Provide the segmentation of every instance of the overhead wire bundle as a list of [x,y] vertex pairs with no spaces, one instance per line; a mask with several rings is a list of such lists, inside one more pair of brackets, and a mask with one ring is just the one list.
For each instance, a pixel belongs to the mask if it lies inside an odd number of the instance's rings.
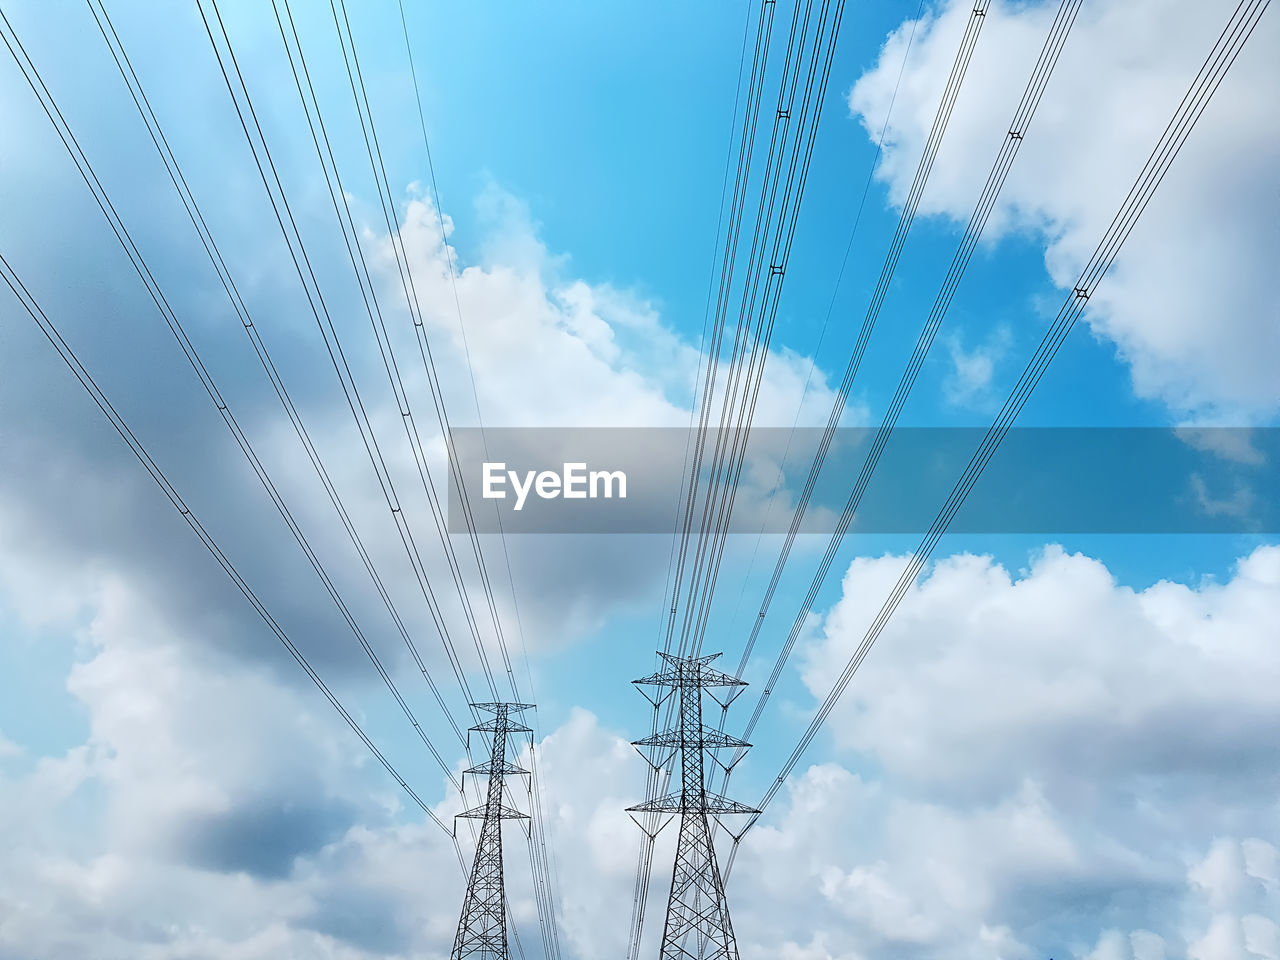
[[[440,692],[385,587],[342,501],[287,389],[238,289],[170,147],[105,7],[100,0],[89,0],[90,9],[153,141],[160,154],[172,181],[230,300],[234,311],[241,321],[268,376],[333,505],[343,525],[414,660],[445,714],[447,720],[465,749],[466,741],[455,718],[442,698]],[[542,829],[541,790],[531,781],[530,797],[535,809],[534,825],[540,836],[530,835],[531,865],[535,872],[535,894],[544,936],[548,941],[547,956],[554,957],[559,955],[558,935],[554,919],[558,912],[553,903],[554,892],[545,863],[547,855],[545,839],[541,835]],[[411,722],[456,789],[462,789],[451,768],[440,756],[370,648],[369,654]],[[501,627],[482,558],[477,551],[477,556],[498,635],[501,640]],[[506,662],[515,700],[522,700],[503,642],[503,655]],[[473,544],[478,550],[473,521],[468,510],[468,528],[472,535]],[[354,58],[354,41],[346,24]],[[286,47],[283,25],[277,18]],[[535,763],[531,763],[533,777],[537,776]],[[442,398],[437,404],[437,409],[443,411]],[[391,203],[389,196],[384,202],[384,207]],[[295,27],[292,35],[298,43]],[[290,27],[294,23],[290,12]],[[352,238],[356,235],[352,224]]]
[[[723,386],[718,386],[723,338],[729,318],[755,138],[768,51],[773,4],[765,4],[761,11],[739,158],[699,412],[674,565],[671,611],[663,641],[664,653],[672,649],[682,590],[686,595],[677,650],[697,652],[704,635],[766,357],[808,173],[843,10],[843,0],[822,3],[815,19],[812,2],[795,7],[779,82],[779,91],[740,297],[740,305]],[[639,949],[651,866],[656,821],[651,815],[644,826],[635,879],[629,953],[633,958]],[[703,463],[711,411],[718,399],[721,413],[705,477]],[[645,790],[650,799],[663,790],[671,771],[650,769]],[[683,589],[691,540],[696,540],[687,589]],[[698,493],[704,491],[699,511]],[[655,709],[655,731],[660,718]]]
[[[333,174],[329,192],[337,215],[351,235],[350,245],[356,248],[377,322],[373,324],[390,384],[401,411],[401,416],[433,520],[491,694],[499,696],[479,624],[465,585],[466,577],[447,531],[443,509],[426,457],[423,443],[360,243],[290,3],[283,0],[283,19],[279,0],[273,0],[273,10],[325,178]],[[444,396],[426,330],[426,321],[414,267],[400,233],[393,195],[354,36],[345,2],[329,5],[370,168],[423,367],[441,434],[452,453],[453,438]],[[541,796],[535,761],[531,759],[530,799],[534,814],[529,839],[535,898],[547,956],[559,956],[554,886],[548,861]],[[458,475],[456,457],[449,457],[448,468],[453,472],[472,553],[513,697],[522,700],[466,488]],[[466,337],[451,260],[449,272],[460,327]],[[426,139],[425,120],[420,114],[425,149],[430,167],[430,147]],[[413,57],[402,9],[401,26],[405,34],[407,54]]]
[[[394,198],[352,27],[344,1],[329,5],[366,152],[405,299],[439,428],[450,453],[448,468],[453,474],[474,562],[487,605],[492,627],[514,700],[522,700],[467,490],[459,474],[450,421],[430,342],[415,269],[400,232]],[[497,697],[497,689],[471,599],[465,585],[466,577],[447,531],[443,511],[412,410],[362,255],[361,262],[378,318],[375,333],[381,332],[380,348],[384,349],[384,367],[401,409],[402,417],[439,538],[490,690]],[[305,112],[316,115],[311,134],[323,170],[327,156],[354,245],[359,243],[301,41],[290,4],[282,0],[290,31],[286,34],[278,0],[272,6]],[[547,956],[560,956],[553,877],[549,868],[540,783],[531,746],[530,800],[533,811],[529,840],[535,899]],[[437,210],[455,308],[465,343],[465,331],[456,281],[443,232],[442,214]],[[423,115],[419,117],[434,194],[439,201]],[[400,17],[417,98],[417,85],[403,8]],[[468,350],[467,367],[480,415]],[[323,154],[314,132],[317,126],[326,147]],[[297,53],[296,65],[290,47],[290,35]]]
[[[713,311],[708,288],[705,365],[692,429],[665,597],[662,651],[699,654],[710,621],[713,600],[817,134],[843,13],[843,0],[797,0],[778,80],[778,97],[762,172],[754,164],[776,3],[762,0]],[[742,838],[774,800],[937,546],[1097,288],[1270,2],[1241,0],[1015,386],[851,657],[758,805],[758,811],[733,840],[726,878]],[[271,0],[282,42],[349,261],[486,685],[497,700],[487,641],[468,588],[468,577],[479,578],[498,652],[515,700],[522,699],[471,503],[451,455],[448,464],[461,496],[473,569],[458,558],[288,0]],[[214,55],[311,312],[441,644],[466,702],[475,698],[215,0],[196,0]],[[1082,0],[1062,0],[979,198],[891,401],[742,738],[751,736],[807,620],[987,223],[1062,51]],[[314,549],[216,384],[8,18],[0,11],[0,35],[198,380],[355,639],[422,742],[460,793],[462,785],[421,725]],[[85,0],[204,251],[330,503],[401,638],[464,750],[468,742],[369,554],[217,244],[102,0]],[[761,632],[912,225],[991,0],[976,0],[863,322],[736,673],[741,678]],[[361,741],[432,822],[451,835],[459,862],[467,870],[456,836],[400,774],[295,645],[155,462],[1,253],[0,276],[174,507],[278,640]],[[329,0],[332,18],[380,207],[438,425],[448,451],[454,453],[451,426],[345,0]],[[548,960],[559,960],[559,908],[535,753],[531,744],[529,797],[533,813],[528,836],[533,895]],[[478,416],[484,428],[402,0],[398,2],[443,249]],[[653,859],[656,820],[644,824],[634,881],[629,960],[638,960]],[[645,795],[658,796],[672,772],[659,764],[648,771]],[[509,554],[501,540],[522,645]],[[754,213],[747,199],[753,185],[760,187]],[[744,226],[751,229],[750,245],[742,244]],[[524,956],[513,921],[515,951]]]
[[[853,350],[849,359],[806,479],[798,496],[788,530],[765,592],[760,611],[754,619],[739,663],[737,676],[741,676],[753,652],[810,500],[827,453],[843,413],[880,311],[886,297],[952,114],[983,26],[991,0],[978,0],[968,18],[927,138]],[[767,697],[771,682],[762,695]]]
[[[925,0],[920,0],[905,47],[895,83],[868,168],[862,191],[833,289],[815,344],[810,353],[810,360],[801,394],[780,462],[788,462],[791,449],[817,367],[817,360],[825,340],[862,218],[870,188],[883,151],[885,138],[891,121],[904,74],[921,20]],[[728,629],[732,635],[742,601],[745,596],[779,489],[779,484],[770,494],[742,583]],[[740,678],[749,657],[749,652],[735,674]]]
[[[1062,0],[1001,143],[976,205],[893,398],[877,432],[807,593],[741,735],[745,739],[752,735],[800,635],[882,453],[995,205],[1058,61],[1083,0]],[[838,394],[809,473],[759,611],[754,623],[738,670],[743,671],[766,617],[839,420],[843,399]],[[904,208],[895,240],[880,276],[884,279],[901,248],[899,237],[904,236],[909,212],[914,215],[915,204]],[[850,359],[844,382],[851,384],[862,355],[859,348]],[[868,313],[862,332],[866,335],[884,299],[881,295]],[[933,156],[927,149],[917,173],[917,181],[932,166]],[[732,770],[732,762],[723,777],[726,787]],[[865,335],[858,342],[865,348]]]
[[[91,11],[142,120],[174,186],[236,316],[240,321],[262,366],[340,521],[413,659],[459,741],[465,743],[463,735],[385,586],[384,582],[361,538],[272,356],[223,256],[163,130],[102,0],[88,0]],[[451,777],[452,769],[438,758]]]
[[315,669],[253,590],[145,448],[81,362],[73,349],[27,289],[6,258],[0,253],[0,276],[67,366],[169,501],[269,629],[344,721],[415,804],[444,832],[452,832],[390,762]]
[[[329,4],[366,149],[395,258],[438,424],[448,451],[447,466],[452,473],[476,569],[487,604],[492,627],[514,700],[523,700],[513,666],[466,484],[461,477],[446,402],[426,328],[426,321],[413,265],[397,224],[394,200],[345,0]],[[533,812],[529,842],[535,899],[547,957],[560,957],[555,887],[548,856],[540,781],[536,770],[535,748],[531,746],[529,796]],[[470,597],[463,584],[464,574],[446,530],[444,517],[402,384],[405,423],[411,428],[419,469],[451,571],[457,575],[459,599],[471,628],[490,689],[497,692]],[[442,213],[437,209],[442,244],[478,416],[480,411],[456,281],[443,229]],[[323,123],[288,0],[282,0],[321,130]],[[420,100],[419,117],[436,203],[438,195]],[[417,98],[417,84],[402,3],[401,22]],[[399,379],[389,337],[386,348],[397,383]],[[330,159],[336,181],[338,168],[330,151]],[[504,536],[500,539],[511,576]],[[526,670],[532,683],[526,655]]]
[[[368,457],[434,627],[440,639],[457,682],[467,704],[476,700],[466,679],[464,667],[427,574],[426,564],[398,493],[335,324],[256,111],[215,2],[211,21],[201,0],[197,4],[227,90],[268,198],[311,312]],[[372,326],[378,327],[372,299],[376,294],[368,292],[357,261],[362,255],[357,244],[348,239],[344,225],[344,243]],[[215,20],[225,48],[219,45],[214,29]]]
[[1257,25],[1270,0],[1241,0],[1200,68],[1121,205],[991,426],[878,612],[805,731],[758,804],[747,831],[766,810],[837,703],[852,678],[928,560],[936,546],[1031,395],[1124,244],[1221,83]]
[[[720,499],[712,538],[713,548],[708,561],[696,617],[691,620],[687,609],[680,651],[684,653],[685,634],[693,633],[689,649],[695,655],[699,652],[709,619],[711,602],[737,485],[745,453],[745,440],[749,431],[779,297],[786,261],[795,232],[799,196],[802,192],[812,152],[817,115],[809,132],[795,205],[791,210],[785,233],[780,225],[776,235],[779,240],[785,235],[785,243],[775,245],[769,268],[769,283],[776,277],[779,282],[765,298],[767,322],[763,317],[756,329],[748,376],[752,381],[750,399],[739,404],[733,426],[727,494]],[[978,0],[967,21],[913,184],[884,264],[872,303],[841,391],[837,394],[828,426],[828,433],[834,432],[871,330],[885,296],[935,157],[945,132],[986,16],[989,0]],[[824,451],[820,448],[818,458],[793,519],[788,541],[777,566],[781,567],[800,523]],[[821,99],[825,91],[841,10],[837,10],[819,88],[817,113],[821,111]],[[736,675],[741,677],[764,618],[760,617],[756,621]],[[706,532],[706,513],[716,499],[716,475],[713,468],[701,531]],[[699,466],[696,459],[690,471],[690,505],[697,488]],[[704,408],[712,389],[710,385],[714,377],[714,353],[703,393]],[[717,453],[727,433],[723,414],[721,428],[717,433]],[[725,272],[722,276],[722,288],[726,285],[725,276],[731,277],[729,252],[727,248]],[[744,291],[743,315],[747,314],[754,305]],[[701,446],[706,416],[701,421],[698,441]],[[731,389],[726,386],[725,407],[730,399]],[[724,771],[726,785],[732,761]],[[685,515],[686,532],[689,526],[689,517]],[[777,587],[773,581],[768,596]],[[672,609],[674,615],[676,605],[673,598]],[[796,157],[792,156],[793,174]],[[677,594],[680,577],[677,572]],[[752,369],[758,358],[759,367]],[[704,537],[699,543],[700,549],[705,541]],[[694,589],[690,587],[691,603]],[[775,572],[775,582],[781,573]],[[732,363],[730,379],[734,376]]]
[[132,237],[36,67],[27,55],[7,18],[0,12],[5,43],[41,105],[112,231],[208,396],[305,556],[367,656],[424,743],[448,776],[452,777],[452,772],[428,737],[378,657],[323,564],[319,559],[232,411]]
[[[412,652],[421,672],[434,693],[451,726],[465,747],[459,727],[440,694],[382,583],[380,576],[355,529],[226,264],[161,128],[107,11],[100,1],[95,7],[93,0],[89,0],[89,8],[236,315],[248,335],[258,357],[353,544],[360,556],[397,628]],[[382,664],[303,534],[219,392],[176,315],[169,307],[167,301],[32,63],[27,59],[15,34],[11,37],[6,32],[5,41],[90,189],[93,191],[94,197],[188,359],[302,549],[363,647],[366,653],[419,736],[440,765],[449,781],[460,788],[451,768],[443,759],[412,712],[390,676]],[[531,838],[531,854],[535,871],[535,895],[544,927],[544,938],[548,938],[547,956],[559,956],[558,942],[554,919],[556,910],[552,899],[555,896],[545,863],[546,845],[542,834],[535,845]],[[315,277],[291,213],[237,63],[234,70],[242,86],[244,96],[298,245],[296,254],[293,245],[289,244],[301,279],[304,273],[298,261],[299,252],[314,284]],[[271,185],[262,169],[261,158],[251,137],[249,139],[270,197]],[[500,638],[501,626],[496,622],[496,605],[493,603],[491,588],[485,587]],[[340,357],[342,349],[331,322],[328,324],[334,337],[334,345],[330,347],[331,358],[336,347]],[[351,391],[361,412],[365,412],[352,380]],[[283,231],[285,225],[272,195],[273,206]],[[508,661],[508,674],[518,698],[518,689]],[[238,102],[236,104],[247,137],[250,135]],[[373,438],[366,414],[363,425],[369,427],[366,444]],[[465,691],[465,680],[459,675],[460,684],[469,698],[469,691]],[[223,36],[228,44],[228,55],[234,57],[224,30]],[[384,466],[378,453],[374,467]],[[474,522],[468,523],[475,543]],[[533,793],[539,805],[541,800],[540,790]],[[392,514],[400,513],[392,500]],[[439,825],[440,822],[430,810],[426,810]],[[369,296],[373,296],[372,282],[369,281]],[[314,287],[316,298],[320,298],[318,285]],[[363,738],[376,753],[376,749],[371,742]],[[346,367],[346,358],[342,356],[342,365]],[[288,242],[290,235],[286,229],[285,235]],[[450,657],[457,667],[456,657]],[[315,312],[315,302],[312,300],[313,312]],[[387,475],[380,471],[379,478]],[[328,321],[327,309],[323,311]],[[355,238],[354,226],[351,238]],[[539,860],[543,861],[539,871]],[[407,783],[400,781],[408,789]]]
[[[728,184],[734,138],[739,140],[728,231],[725,241],[726,257],[740,216],[740,208],[750,170],[776,7],[774,3],[762,0],[759,10],[741,137],[731,136],[721,196],[720,220],[717,224],[717,245],[720,223],[723,219],[724,189]],[[676,519],[679,531],[672,539],[672,551],[668,561],[668,582],[664,589],[663,650],[669,653],[679,599],[678,583],[671,595],[671,607],[668,614],[666,593],[671,587],[672,574],[678,570],[681,576],[690,536],[697,482],[697,465],[701,459],[709,405],[705,403],[693,405],[685,454],[687,468],[692,454],[694,467],[685,471],[687,481],[682,485]],[[656,817],[648,817],[642,828],[634,876],[632,909],[629,927],[627,957],[632,960],[638,955],[643,927],[657,826]],[[719,360],[719,349],[707,350],[707,330],[710,319],[711,290],[716,276],[713,263],[712,277],[709,282],[707,307],[699,353],[699,376],[703,375],[701,360],[707,358],[706,378],[714,377],[713,367]],[[657,769],[650,767],[646,774],[645,795],[652,798],[665,789]],[[656,733],[663,722],[655,706],[652,722],[652,733]],[[740,59],[738,92],[734,104],[735,123],[741,91],[742,63]],[[692,449],[688,444],[696,436],[698,444]],[[743,32],[749,31],[749,17]],[[717,346],[720,338],[717,334],[713,341]],[[696,414],[698,427],[692,429]]]

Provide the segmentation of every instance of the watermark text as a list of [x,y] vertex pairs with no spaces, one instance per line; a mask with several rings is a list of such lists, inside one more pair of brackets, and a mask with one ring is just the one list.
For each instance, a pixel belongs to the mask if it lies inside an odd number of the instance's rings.
[[588,470],[586,462],[565,462],[561,471],[547,470],[509,471],[505,462],[483,462],[482,467],[482,496],[486,499],[506,499],[508,484],[514,494],[514,511],[521,511],[531,491],[540,499],[548,500],[560,498],[568,499],[627,498],[627,479],[624,471]]

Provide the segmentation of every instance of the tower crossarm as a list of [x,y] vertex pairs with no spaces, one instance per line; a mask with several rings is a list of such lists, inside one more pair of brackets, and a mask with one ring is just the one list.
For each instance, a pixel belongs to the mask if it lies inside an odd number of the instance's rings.
[[492,720],[484,721],[469,728],[470,731],[493,733],[532,733],[531,728],[502,719],[496,718]]
[[700,749],[744,748],[751,747],[750,743],[703,724],[699,732],[688,731],[678,727],[664,731],[632,743],[636,746],[658,746],[662,747]]
[[[493,816],[499,819],[528,819],[528,815],[504,804],[500,804],[494,807]],[[486,819],[488,807],[484,805],[471,808],[455,815],[460,818],[477,819]]]
[[529,771],[508,761],[503,761],[501,767],[496,767],[490,760],[464,770],[464,774],[490,775],[497,771],[505,775],[527,775]]
[[521,712],[527,709],[533,709],[535,705],[531,704],[513,703],[496,703],[487,702],[483,703],[472,703],[469,705],[475,709],[497,714],[502,713],[509,714]]
[[626,808],[628,812],[669,813],[691,813],[715,816],[739,814],[755,814],[757,810],[717,794],[708,792],[700,799],[685,799],[679,791],[647,802]]
[[[667,669],[632,682],[637,685],[668,686],[693,685],[701,688],[722,687],[746,687],[746,682],[726,673],[709,668],[705,663],[714,657],[704,657],[694,661],[687,661],[685,666],[674,665]],[[669,655],[662,655],[670,661]]]

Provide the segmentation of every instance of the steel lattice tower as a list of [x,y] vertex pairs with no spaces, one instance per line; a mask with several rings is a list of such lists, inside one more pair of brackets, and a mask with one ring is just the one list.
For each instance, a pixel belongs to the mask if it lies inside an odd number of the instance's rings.
[[750,745],[702,723],[702,691],[709,688],[733,688],[734,694],[719,703],[725,708],[746,683],[707,666],[720,655],[682,658],[660,653],[667,668],[633,683],[670,689],[656,697],[648,697],[657,709],[669,696],[678,696],[678,723],[672,728],[634,743],[639,748],[652,748],[646,759],[656,767],[663,768],[679,754],[681,766],[681,790],[627,809],[631,812],[680,815],[680,826],[671,888],[660,952],[660,960],[738,960],[738,952],[712,840],[711,821],[724,815],[753,813],[757,811],[707,790],[704,763],[707,756],[719,764],[712,750],[739,747],[739,755]]
[[490,761],[465,770],[464,775],[488,775],[486,803],[456,815],[460,817],[483,820],[451,959],[508,960],[506,901],[504,886],[501,823],[503,819],[528,818],[525,814],[502,804],[504,782],[506,775],[523,775],[529,772],[506,760],[507,737],[513,733],[532,733],[531,729],[511,720],[511,714],[531,708],[530,704],[506,703],[478,703],[470,706],[494,714],[492,719],[470,727],[470,731],[491,734]]

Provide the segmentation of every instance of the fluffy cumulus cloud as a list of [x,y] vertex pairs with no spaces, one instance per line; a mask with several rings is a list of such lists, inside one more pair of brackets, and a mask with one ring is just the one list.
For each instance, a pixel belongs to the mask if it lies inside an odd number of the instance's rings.
[[[730,886],[745,954],[804,960],[881,956],[1159,958],[1276,960],[1278,662],[1271,632],[1280,612],[1280,550],[1259,549],[1226,581],[1126,589],[1097,561],[1049,550],[1019,576],[979,557],[942,561],[910,596],[832,722],[837,759],[802,770],[743,848]],[[7,679],[6,693],[67,719],[56,749],[0,730],[0,960],[212,960],[430,958],[447,956],[463,885],[452,840],[408,803],[269,637],[89,407],[33,334],[13,330],[0,387],[7,431],[0,460],[0,626],[66,660],[56,703]],[[493,228],[475,263],[460,262],[424,198],[406,202],[402,231],[451,415],[472,422],[472,381],[486,425],[686,425],[696,346],[665,323],[657,304],[571,274],[516,200],[494,189],[481,198]],[[1132,364],[1138,388],[1186,409],[1268,409],[1278,400],[1261,367],[1276,308],[1255,298],[1272,198],[1247,199],[1275,153],[1274,126],[1257,122],[1275,89],[1273,68],[1257,56],[1245,57],[1089,316]],[[306,568],[159,327],[118,323],[120,344],[94,345],[98,314],[144,316],[121,280],[98,278],[93,320],[69,331],[126,415],[249,578],[370,730],[383,735],[446,823],[461,804],[422,755]],[[1185,80],[1218,11],[1144,3],[1085,10],[994,230],[1034,230],[1047,239],[1050,273],[1064,281],[1100,229],[1171,96]],[[622,954],[637,834],[622,808],[642,793],[642,763],[623,738],[580,709],[542,739],[538,755],[569,958]],[[211,321],[191,330],[320,555],[404,688],[420,682],[372,594],[236,325],[213,322],[200,287],[172,289],[174,308]],[[247,294],[279,323],[262,324],[338,486],[413,631],[427,625],[408,569],[335,387],[308,366],[325,358],[278,274],[265,270]],[[600,539],[512,544],[526,634],[534,655],[584,636],[658,588],[668,546]],[[993,149],[1015,80],[1048,22],[1043,6],[995,7],[925,209],[958,216],[972,196],[964,157]],[[908,174],[965,5],[944,6],[919,34],[882,170],[897,191]],[[802,679],[820,697],[903,561],[858,560],[803,656]],[[335,310],[389,461],[423,530],[431,522],[377,352],[355,310]],[[809,374],[808,360],[781,350],[769,357],[757,421],[789,427]],[[519,827],[509,828],[511,904],[531,953],[539,925]],[[401,364],[438,478],[444,451],[419,365]],[[854,88],[853,106],[878,124],[884,78],[905,38],[895,34],[880,66]],[[992,375],[969,344],[955,343],[958,388],[971,402]],[[390,243],[376,232],[365,235],[390,313],[398,295]],[[50,269],[29,279],[61,319],[71,314]],[[659,844],[648,935],[654,936],[672,836]],[[817,372],[806,401],[816,422],[834,398]],[[392,332],[400,357],[416,356],[412,326],[398,315]],[[427,537],[430,575],[447,584],[446,564]],[[1198,233],[1169,227],[1194,215],[1208,224]],[[1220,250],[1236,256],[1228,290]],[[322,271],[324,285],[347,283],[346,273]],[[460,623],[456,598],[444,597],[446,616]],[[457,324],[451,265],[466,325]],[[1143,23],[1161,35],[1131,43]],[[768,490],[768,469],[746,471]]]
[[[1100,561],[1050,548],[1017,574],[981,557],[958,555],[939,562],[910,594],[830,721],[836,757],[800,770],[740,851],[729,886],[744,955],[824,960],[878,956],[1111,960],[1276,960],[1280,894],[1277,780],[1280,662],[1270,628],[1280,614],[1280,548],[1258,548],[1224,582],[1160,583],[1139,592],[1117,583]],[[255,664],[210,654],[126,583],[104,574],[78,580],[81,596],[55,621],[78,633],[79,652],[65,686],[87,720],[83,742],[34,762],[14,748],[3,758],[0,805],[6,868],[0,880],[0,957],[203,958],[431,958],[447,955],[463,886],[450,838],[407,806],[317,697],[301,694]],[[622,808],[642,792],[643,766],[625,740],[580,709],[539,743],[538,762],[558,881],[565,955],[584,958],[622,952],[631,891],[636,832]],[[903,557],[856,560],[845,574],[842,598],[824,615],[800,657],[800,675],[816,698],[857,641]],[[510,899],[527,949],[537,952],[538,925],[522,832],[508,827]],[[659,928],[672,838],[664,833],[656,853],[647,938]],[[33,598],[15,597],[6,576],[5,609],[31,614]],[[462,801],[452,796],[435,809],[447,821]]]
[[[841,761],[811,768],[791,785],[785,809],[746,844],[735,879],[744,900],[767,894],[797,912],[812,904],[809,923],[791,923],[789,909],[747,913],[741,928],[762,947],[774,937],[792,939],[799,956],[1061,957],[1122,958],[1188,957],[1239,960],[1276,957],[1278,769],[1280,656],[1272,626],[1280,612],[1280,548],[1264,547],[1241,559],[1231,579],[1193,584],[1162,582],[1139,592],[1117,583],[1100,561],[1049,547],[1017,575],[983,557],[960,555],[942,561],[909,593],[827,724]],[[855,560],[844,577],[842,599],[829,611],[805,653],[801,675],[819,698],[858,643],[906,557]]]
[[[686,427],[697,369],[696,345],[664,324],[656,306],[628,292],[568,275],[563,259],[545,249],[523,205],[494,187],[481,198],[492,231],[483,262],[463,265],[441,236],[435,209],[422,197],[406,200],[401,230],[452,425],[476,425],[476,401],[487,426]],[[259,646],[239,639],[252,634],[252,615],[226,603],[225,586],[191,572],[208,563],[193,550],[190,565],[173,563],[172,548],[189,535],[174,518],[154,519],[162,509],[148,479],[107,431],[85,399],[66,400],[75,387],[31,329],[20,329],[16,347],[31,350],[36,361],[0,383],[0,403],[12,404],[15,426],[1,454],[0,506],[42,552],[76,562],[129,566],[175,606],[207,619],[232,610],[216,641],[241,645],[251,656]],[[235,562],[243,564],[275,613],[312,636],[338,635],[302,557],[158,320],[138,303],[141,330],[154,335],[142,354],[165,361],[139,369],[137,355],[124,362],[132,376],[103,386]],[[434,630],[399,535],[312,325],[263,324],[263,339],[281,367],[334,483],[412,632],[430,637]],[[535,650],[562,645],[597,629],[609,611],[650,598],[665,568],[667,543],[656,537],[626,542],[601,536],[513,542],[510,549],[528,643]],[[240,330],[221,320],[195,337],[252,442],[307,536],[362,623],[385,615],[316,475]],[[414,455],[367,322],[354,309],[340,312],[338,330],[430,578],[452,583]],[[387,237],[367,232],[391,335],[437,493],[446,491],[445,445]],[[815,421],[835,398],[818,369],[807,387],[809,360],[784,349],[770,356],[761,390],[758,418],[762,424],[790,426],[803,397],[808,419]],[[750,471],[738,507],[743,514],[765,503],[775,478]],[[508,622],[515,617],[502,559],[490,553],[499,612]],[[487,609],[465,541],[455,547],[473,588],[467,599],[480,612]],[[459,594],[444,588],[436,593],[448,623],[465,623]],[[50,312],[81,351],[94,339],[50,303]],[[190,291],[170,289],[180,316],[206,309]],[[289,302],[298,291],[267,287],[250,308]],[[329,294],[340,300],[350,277],[326,273]],[[161,385],[171,400],[159,411],[150,392]],[[134,291],[124,290],[109,309],[125,309]],[[458,323],[451,264],[466,330]],[[443,655],[431,653],[436,669],[448,670]],[[336,643],[324,655],[347,659]],[[459,646],[465,659],[471,646],[463,634]],[[31,284],[46,302],[47,284]]]
[[[452,843],[432,823],[421,821],[252,614],[86,402],[66,396],[73,387],[31,330],[19,327],[12,344],[33,360],[0,380],[10,430],[0,453],[0,607],[16,645],[43,642],[71,664],[56,699],[27,705],[68,717],[65,750],[0,738],[0,821],[6,855],[0,890],[0,957],[205,958],[442,956],[451,941],[462,884]],[[420,199],[407,202],[404,227],[446,391],[467,421],[471,363],[487,424],[685,425],[696,362],[693,346],[663,326],[655,307],[619,290],[564,276],[564,263],[546,251],[520,205],[495,190],[483,201],[494,208],[494,241],[483,263],[463,266],[439,236],[434,209]],[[375,735],[402,723],[305,566],[181,366],[172,363],[103,384],[204,521],[313,662]],[[550,829],[564,886],[564,937],[576,957],[619,949],[615,930],[598,919],[627,898],[636,832],[621,808],[643,792],[640,761],[629,745],[580,712],[542,744]],[[279,410],[245,374],[248,345],[216,325],[198,333],[227,393],[294,513],[420,716],[441,730],[414,669],[393,639],[359,569]],[[544,542],[512,548],[532,652],[583,635],[643,590],[665,563],[665,542],[651,553],[599,538],[591,543]],[[412,630],[429,637],[395,538],[342,409],[323,388],[294,381],[303,415]],[[414,468],[389,391],[378,393],[379,361],[363,327],[350,356],[397,479],[414,491]],[[761,395],[764,420],[789,426],[809,372],[806,359],[784,352],[772,358]],[[282,324],[263,334],[286,365],[316,354],[311,329]],[[392,735],[393,758],[430,799],[442,794],[443,776]],[[537,917],[528,877],[515,870],[511,905],[527,936],[537,936]],[[448,259],[453,258],[470,339],[464,343],[452,304]],[[443,476],[443,442],[424,419],[431,462]],[[808,395],[815,411],[832,401],[818,373]],[[405,366],[412,395],[428,396],[418,368]],[[394,302],[394,268],[382,258],[387,303]],[[427,560],[435,582],[448,582],[443,556]],[[396,332],[404,356],[413,356],[412,327]],[[438,649],[423,642],[430,664],[447,677]],[[104,309],[126,310],[128,293],[117,291]],[[173,290],[176,310],[197,309],[182,290]],[[436,811],[447,821],[461,802],[453,796]],[[74,324],[68,332],[82,348],[93,339]],[[445,595],[446,616],[458,624],[457,600]],[[430,522],[418,489],[415,520]],[[153,403],[161,379],[172,403]],[[162,335],[147,349],[172,350]]]
[[[67,680],[68,693],[82,709],[89,725],[85,742],[33,764],[0,770],[0,834],[6,867],[0,880],[0,958],[33,958],[264,959],[279,956],[351,960],[397,957],[444,958],[451,944],[464,883],[459,857],[469,858],[472,845],[463,820],[458,851],[449,836],[419,814],[406,816],[402,798],[318,697],[300,695],[254,666],[210,656],[126,585],[105,577],[80,598],[80,658]],[[538,765],[545,787],[547,822],[564,896],[563,936],[572,956],[596,956],[611,929],[596,922],[629,881],[633,828],[621,808],[643,788],[638,757],[627,743],[580,710],[539,744]],[[536,951],[539,931],[524,833],[508,825],[508,885],[513,914],[529,948]],[[434,810],[446,823],[461,807],[461,798],[449,795]],[[34,606],[4,590],[5,609]],[[517,786],[516,803],[527,808],[529,798]]]
[[[1274,171],[1280,164],[1280,67],[1272,53],[1280,43],[1280,20],[1267,13],[1223,84],[1084,315],[1094,334],[1111,342],[1130,369],[1137,394],[1162,400],[1179,413],[1204,417],[1265,417],[1280,408],[1280,386],[1268,358],[1280,352],[1280,309],[1270,292],[1272,265],[1280,246],[1280,196],[1274,188]],[[1107,0],[1084,3],[987,231],[988,239],[1027,234],[1043,243],[1048,274],[1057,285],[1068,289],[1096,245],[1235,5],[1231,3],[1188,4],[1177,0]],[[1011,3],[993,2],[919,210],[967,222],[1058,5],[1052,2]],[[881,173],[896,203],[904,200],[972,4],[944,1],[919,24],[887,133]],[[854,84],[848,100],[853,113],[877,135],[888,109],[912,25],[908,22],[889,37],[877,65]]]

